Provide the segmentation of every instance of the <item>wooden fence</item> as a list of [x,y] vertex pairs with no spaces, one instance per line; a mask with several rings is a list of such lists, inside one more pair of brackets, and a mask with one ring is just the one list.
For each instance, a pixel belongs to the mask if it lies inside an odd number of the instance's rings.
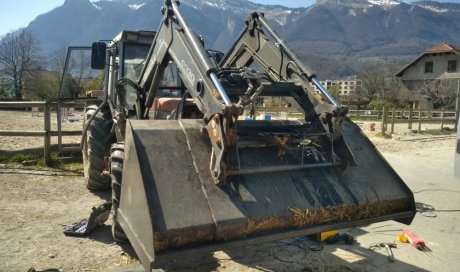
[[52,107],[62,108],[65,107],[75,107],[74,103],[59,102],[61,103],[46,101],[41,101],[39,102],[0,102],[0,109],[36,109],[34,108],[42,109],[44,113],[44,129],[39,131],[17,130],[0,130],[0,136],[11,136],[34,137],[44,137],[44,159],[45,165],[49,166],[51,161],[51,136],[57,136],[59,137],[64,136],[78,136],[82,134],[82,130],[76,131],[61,131],[60,128],[60,114],[57,115],[59,120],[57,120],[59,128],[59,131],[51,131],[51,111]]
[[[359,120],[381,122],[382,134],[386,133],[388,129],[392,135],[394,132],[394,125],[398,123],[407,123],[408,129],[412,131],[414,123],[418,125],[417,129],[420,133],[423,123],[439,123],[441,131],[446,123],[453,124],[456,130],[457,124],[457,114],[455,111],[437,110],[424,110],[402,109],[392,109],[388,110],[384,108],[383,110],[350,110],[348,116],[354,120]],[[256,107],[256,113],[267,113],[274,117],[285,119],[289,117],[296,117],[303,115],[303,114],[293,107]]]
[[[399,110],[393,109],[387,110],[385,107],[378,115],[381,120],[381,133],[384,134],[389,130],[392,135],[394,132],[394,125],[397,123],[407,123],[408,129],[413,130],[413,125],[416,124],[417,126],[417,131],[420,132],[422,127],[422,123],[435,123],[440,125],[440,130],[443,130],[446,123],[454,124],[455,131],[457,127],[457,118],[458,114],[456,111],[434,110]],[[387,127],[390,126],[390,129]]]
[[[42,102],[0,102],[0,109],[32,109],[34,108],[43,109],[44,113],[44,129],[40,131],[30,131],[24,130],[20,131],[14,130],[0,130],[0,136],[44,137],[44,160],[46,165],[50,165],[51,151],[51,136],[58,136],[59,152],[61,152],[61,136],[81,136],[82,130],[74,131],[61,131],[61,114],[60,110],[67,107],[72,107],[81,106],[81,103],[67,102],[56,102],[44,101]],[[385,107],[382,111],[368,110],[350,110],[348,116],[354,119],[367,120],[365,119],[376,121],[381,120],[381,133],[385,134],[390,124],[390,134],[394,133],[394,127],[395,123],[408,123],[408,129],[412,129],[414,123],[418,124],[418,131],[421,130],[422,123],[439,123],[442,130],[445,123],[454,123],[456,128],[457,124],[456,120],[458,114],[454,111],[434,110],[400,110],[396,109],[386,110]],[[294,116],[304,115],[291,107],[257,107],[256,113],[269,113],[283,119]],[[57,117],[58,131],[51,131],[51,108],[55,106],[58,110]]]

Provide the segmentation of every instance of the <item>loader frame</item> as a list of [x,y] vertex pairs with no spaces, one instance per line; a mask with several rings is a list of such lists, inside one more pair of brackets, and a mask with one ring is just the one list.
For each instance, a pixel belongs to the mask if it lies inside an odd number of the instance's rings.
[[[262,14],[252,13],[246,22],[246,26],[228,52],[221,58],[220,54],[206,50],[202,41],[186,22],[179,8],[179,1],[165,0],[162,12],[163,19],[154,35],[149,52],[142,62],[143,68],[138,78],[124,78],[125,73],[115,64],[125,60],[111,43],[107,51],[102,43],[96,44],[93,56],[106,53],[107,64],[106,100],[102,103],[110,106],[118,142],[124,144],[124,163],[119,205],[114,212],[118,222],[133,246],[146,270],[151,270],[157,257],[167,258],[182,254],[212,251],[368,224],[388,220],[410,223],[415,215],[415,205],[412,193],[356,125],[346,118],[349,109],[338,104],[334,97],[320,84],[312,70],[297,58],[294,52],[266,22]],[[267,96],[282,96],[296,102],[305,115],[303,120],[268,121],[262,120],[240,120],[245,111],[252,112],[257,98]],[[161,94],[161,80],[170,62],[176,63],[182,85],[174,120],[150,120],[150,111]],[[180,119],[187,97],[203,115],[202,120]],[[134,100],[125,100],[127,92],[136,95]]]

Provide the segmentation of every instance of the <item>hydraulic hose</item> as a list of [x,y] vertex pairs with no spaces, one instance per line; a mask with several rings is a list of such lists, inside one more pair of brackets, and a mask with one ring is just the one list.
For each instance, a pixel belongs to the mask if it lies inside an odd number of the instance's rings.
[[[104,95],[102,103],[99,105],[95,112],[90,118],[88,121],[87,125],[83,128],[82,135],[80,143],[80,149],[83,149],[84,140],[86,139],[86,135],[89,127],[91,123],[94,118],[102,108],[108,104],[108,75],[106,72],[106,76],[104,78]],[[106,52],[106,60],[109,59],[110,55],[110,51],[108,49]],[[106,70],[108,66],[106,63]]]

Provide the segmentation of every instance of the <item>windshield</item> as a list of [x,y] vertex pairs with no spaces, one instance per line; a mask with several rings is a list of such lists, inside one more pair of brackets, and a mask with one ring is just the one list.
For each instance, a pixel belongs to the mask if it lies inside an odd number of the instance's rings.
[[74,98],[88,96],[92,96],[92,92],[96,90],[102,90],[102,81],[103,73],[99,70],[91,69],[91,47],[69,47],[65,59],[59,94],[59,98]]
[[[123,48],[124,52],[124,56],[122,68],[122,77],[127,78],[137,83],[145,64],[145,59],[147,56],[150,48],[150,44],[135,44],[125,43]],[[129,109],[129,110],[133,110],[136,103],[137,97],[137,93],[135,88],[130,85],[126,85],[125,88],[126,91],[125,96],[125,103]]]
[[130,44],[126,43],[124,47],[124,52],[123,73],[123,77],[127,78],[135,82],[137,82],[145,64],[145,58],[146,58],[150,48],[150,45],[146,44]]

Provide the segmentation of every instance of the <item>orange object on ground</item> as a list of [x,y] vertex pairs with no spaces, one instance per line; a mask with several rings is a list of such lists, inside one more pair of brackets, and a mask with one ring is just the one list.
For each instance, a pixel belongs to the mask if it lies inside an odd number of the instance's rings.
[[425,251],[431,251],[426,245],[424,241],[421,239],[414,233],[406,229],[403,229],[403,233],[407,238],[410,243],[415,247],[420,250]]

